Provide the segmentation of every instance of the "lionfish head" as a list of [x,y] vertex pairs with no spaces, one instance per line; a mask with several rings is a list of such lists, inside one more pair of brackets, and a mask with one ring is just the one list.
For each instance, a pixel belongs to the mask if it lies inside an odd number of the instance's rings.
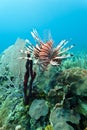
[[36,61],[37,59],[37,64],[43,69],[41,70],[46,70],[49,64],[53,65],[53,66],[55,65],[56,66],[61,64],[62,60],[72,56],[72,54],[67,54],[67,51],[74,47],[74,45],[72,45],[66,48],[64,46],[69,42],[66,40],[62,40],[56,47],[55,49],[53,46],[53,42],[54,41],[50,40],[44,43],[40,38],[36,30],[33,30],[31,33],[31,34],[35,40],[36,41],[36,45],[35,47],[32,43],[31,44],[29,40],[26,40],[27,44],[27,48],[30,53],[33,59],[34,58]]

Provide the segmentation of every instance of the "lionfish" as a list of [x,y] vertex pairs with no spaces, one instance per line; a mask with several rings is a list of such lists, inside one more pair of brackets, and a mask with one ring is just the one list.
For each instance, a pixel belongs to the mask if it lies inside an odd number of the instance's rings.
[[54,66],[60,65],[62,60],[67,58],[73,56],[72,54],[67,54],[66,52],[75,46],[73,45],[70,46],[66,48],[63,47],[69,42],[66,40],[62,40],[56,47],[55,49],[53,46],[53,42],[51,38],[49,41],[45,42],[42,41],[39,36],[36,30],[33,30],[31,33],[31,34],[35,40],[36,42],[36,46],[35,46],[31,43],[30,42],[30,41],[26,39],[26,41],[27,45],[26,43],[27,50],[31,55],[31,57],[35,59],[37,62],[35,63],[38,63],[42,70],[46,70],[49,64],[53,65]]

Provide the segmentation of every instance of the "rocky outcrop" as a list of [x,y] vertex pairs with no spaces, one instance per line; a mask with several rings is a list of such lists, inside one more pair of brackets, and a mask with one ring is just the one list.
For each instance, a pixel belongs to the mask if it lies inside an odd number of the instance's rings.
[[37,120],[41,117],[46,116],[48,113],[48,106],[46,101],[42,99],[43,100],[39,100],[35,99],[32,103],[29,110],[29,114],[31,117],[32,118],[36,120]]

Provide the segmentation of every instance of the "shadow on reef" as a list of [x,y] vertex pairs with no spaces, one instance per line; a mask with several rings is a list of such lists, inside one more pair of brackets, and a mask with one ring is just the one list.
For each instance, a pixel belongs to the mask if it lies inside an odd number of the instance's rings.
[[[11,56],[11,52],[8,51],[12,51],[12,56],[10,59],[14,56],[15,52],[15,50],[14,46],[9,49],[10,50],[5,52],[4,56],[2,55],[0,62],[0,68],[4,68],[0,70],[0,129],[3,130],[86,130],[87,128],[87,70],[83,68],[79,67],[79,65],[76,66],[75,62],[74,60],[74,65],[71,66],[73,59],[72,59],[71,63],[70,63],[66,65],[66,62],[63,63],[62,67],[50,67],[49,65],[48,71],[45,71],[42,73],[35,69],[35,66],[32,66],[32,72],[34,68],[37,73],[37,74],[33,82],[32,83],[32,95],[30,100],[28,104],[24,103],[24,96],[23,85],[24,72],[26,72],[25,65],[26,61],[26,59],[24,64],[20,64],[22,63],[17,60],[17,57],[20,57],[19,53],[15,59],[15,56],[12,60],[12,66],[11,63],[6,61],[7,57]],[[18,40],[15,46],[17,45],[16,50],[19,44],[20,47],[20,43],[26,44],[22,41]],[[30,79],[27,83],[28,86],[30,82],[32,77],[30,77]],[[18,72],[20,65],[22,67],[20,67],[21,73]],[[26,94],[29,94],[29,88],[28,91]],[[15,64],[19,65],[18,68]],[[16,68],[14,71],[15,66]]]

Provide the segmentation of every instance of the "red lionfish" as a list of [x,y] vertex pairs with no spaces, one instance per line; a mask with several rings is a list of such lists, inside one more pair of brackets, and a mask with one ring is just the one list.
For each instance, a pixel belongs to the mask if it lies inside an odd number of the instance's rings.
[[30,43],[30,41],[26,39],[26,43],[27,51],[29,51],[32,56],[31,57],[37,60],[37,62],[42,69],[42,70],[46,70],[49,64],[53,65],[57,66],[55,65],[60,65],[61,61],[64,59],[72,56],[72,54],[67,54],[66,52],[75,46],[73,45],[70,46],[66,48],[63,47],[69,42],[67,40],[63,40],[55,47],[57,48],[53,48],[53,42],[54,41],[50,40],[44,43],[39,37],[37,31],[35,30],[34,29],[31,33],[31,34],[37,43],[35,47],[34,45]]

